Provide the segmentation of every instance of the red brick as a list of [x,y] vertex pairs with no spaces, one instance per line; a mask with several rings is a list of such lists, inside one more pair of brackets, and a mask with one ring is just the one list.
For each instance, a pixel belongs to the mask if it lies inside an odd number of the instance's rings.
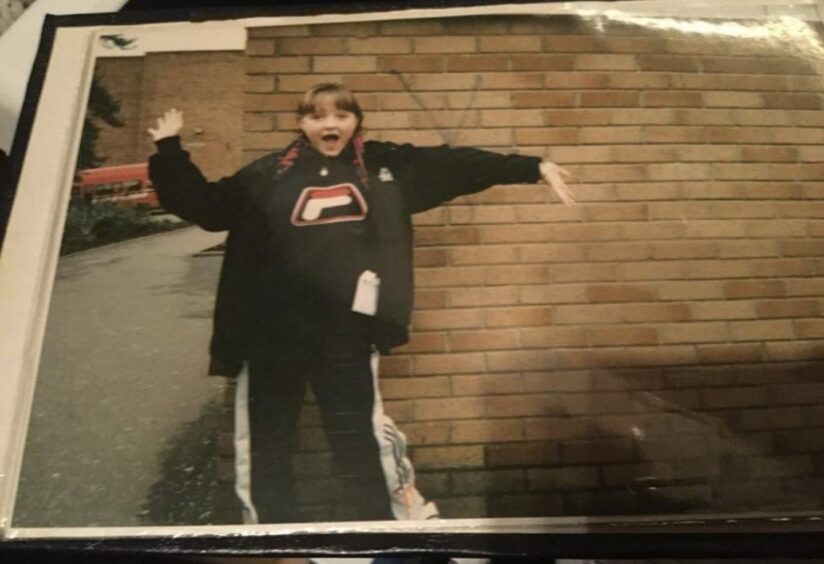
[[580,94],[580,105],[583,107],[634,107],[639,105],[639,93],[630,91],[603,91],[601,92],[584,92]]
[[414,51],[417,53],[455,53],[474,52],[476,49],[476,38],[472,37],[449,37],[439,36],[437,37],[418,37],[413,39]]
[[527,349],[534,348],[567,347],[583,347],[587,346],[587,334],[585,330],[581,328],[557,327],[541,327],[539,328],[526,328],[522,330],[522,336],[521,336],[523,347]]
[[819,317],[820,313],[820,308],[817,300],[775,300],[773,301],[762,301],[756,302],[755,306],[758,317],[763,318],[813,317]]
[[447,301],[447,295],[445,290],[416,290],[414,298],[415,310],[428,309],[442,309],[446,307]]
[[251,38],[247,40],[246,47],[246,54],[250,56],[270,56],[274,54],[275,42],[271,39],[259,39]]
[[596,243],[584,246],[586,254],[588,260],[594,262],[606,261],[610,262],[621,261],[647,260],[649,257],[649,248],[645,245],[640,245],[637,243]]
[[451,92],[447,94],[448,107],[454,109],[464,109],[471,107],[480,109],[487,108],[510,108],[512,105],[510,92],[498,92],[494,91],[482,92]]
[[520,288],[520,302],[524,304],[541,304],[564,303],[582,303],[586,301],[585,293],[585,289],[583,285],[568,284],[552,284],[554,285],[534,286],[525,286]]
[[607,87],[617,89],[641,89],[646,90],[670,88],[671,76],[665,73],[633,73],[627,72],[625,73],[613,73],[608,76]]
[[558,36],[548,36],[543,38],[543,47],[544,51],[557,52],[579,52],[588,53],[600,51],[604,45],[601,38],[584,36],[568,35],[560,35]]
[[475,328],[480,326],[482,321],[482,311],[477,309],[455,309],[453,310],[428,310],[415,312],[413,316],[413,326],[418,330],[460,329],[461,328]]
[[785,282],[781,280],[737,280],[724,283],[724,296],[730,299],[738,299],[758,297],[780,297],[786,295],[786,289]]
[[518,248],[519,262],[526,263],[531,263],[535,262],[539,263],[558,262],[562,263],[569,262],[580,262],[586,259],[583,249],[577,246],[564,244],[534,244],[532,245],[523,245]]
[[478,467],[483,466],[484,458],[483,446],[478,445],[476,446],[421,447],[414,448],[414,462],[417,469]]
[[754,303],[750,301],[739,300],[737,301],[709,301],[693,303],[690,306],[692,313],[694,319],[701,320],[732,319],[752,319],[756,317],[755,307]]
[[485,410],[485,404],[486,398],[471,397],[459,398],[454,398],[434,399],[419,399],[414,402],[414,417],[416,421],[427,420],[464,419],[474,419],[483,417]]
[[751,321],[729,321],[730,340],[737,341],[760,340],[769,340],[792,339],[794,336],[792,322],[788,320],[755,320]]
[[380,32],[384,35],[390,36],[401,35],[441,35],[444,31],[444,20],[434,19],[418,19],[416,20],[393,20],[380,22]]
[[815,341],[770,342],[765,344],[766,352],[766,356],[769,361],[808,361],[821,359],[824,354],[824,343],[817,340]]
[[[539,72],[532,73],[524,72],[490,72],[480,74],[481,82],[481,89],[486,90],[513,90],[542,88],[544,83],[544,74]],[[501,64],[497,62],[498,56],[477,56],[481,67],[487,63],[492,64]],[[473,64],[474,59],[465,61],[469,67]],[[508,66],[508,59],[505,58],[504,65]],[[463,70],[477,70],[467,68]]]
[[708,444],[706,437],[685,437],[676,435],[663,440],[645,440],[642,444],[640,450],[640,457],[644,459],[653,460],[668,460],[686,458],[697,458],[711,454],[710,450],[712,446]]
[[276,52],[280,55],[294,55],[341,54],[345,54],[345,40],[342,38],[296,38],[289,37],[278,39],[276,45]]
[[384,54],[407,53],[411,53],[411,40],[401,37],[371,37],[369,38],[350,38],[346,40],[348,48],[350,54]]
[[282,95],[270,94],[266,95],[256,94],[247,94],[244,99],[244,110],[248,112],[285,111],[294,111],[299,101],[299,96],[295,95]]
[[455,375],[450,377],[453,394],[457,396],[465,396],[520,393],[525,391],[524,380],[522,375],[518,374],[479,374],[477,375]]
[[274,118],[272,114],[256,113],[245,113],[243,117],[244,121],[244,131],[272,131],[274,128]]
[[542,442],[490,445],[486,447],[486,464],[491,467],[524,466],[538,466],[558,463],[560,459],[557,444]]
[[551,308],[522,306],[524,307],[500,309],[488,309],[484,311],[484,319],[486,327],[513,327],[534,326],[549,325],[552,321],[552,317]]
[[[574,56],[570,55],[536,54],[528,55],[515,55],[510,58],[511,71],[557,71],[572,70],[575,60]],[[550,86],[551,82],[547,81],[547,86]]]
[[768,429],[775,429],[799,427],[803,427],[805,423],[805,409],[796,407],[788,408],[759,409],[749,410],[743,410],[739,412],[739,419],[738,428],[747,430]]
[[549,371],[527,373],[523,375],[524,390],[528,392],[551,392],[555,393],[568,392],[586,392],[595,388],[591,380],[589,371],[563,371],[553,370]]
[[513,305],[519,303],[519,289],[516,287],[483,287],[477,288],[474,287],[470,288],[460,288],[450,289],[448,293],[447,302],[450,307],[474,307],[500,305]]
[[444,61],[443,57],[435,55],[431,56],[421,55],[400,55],[396,56],[379,56],[377,62],[378,70],[382,72],[438,72],[444,70]]
[[553,282],[557,283],[572,282],[601,281],[613,281],[617,279],[619,270],[615,265],[607,264],[599,264],[568,264],[553,273]]
[[452,351],[479,351],[501,349],[509,349],[516,348],[519,343],[518,335],[517,331],[511,330],[486,330],[478,331],[450,332],[449,340]]
[[699,68],[696,58],[687,56],[667,55],[639,55],[637,58],[639,69],[643,71],[659,71],[684,72],[698,72]]
[[410,336],[410,341],[406,344],[393,350],[394,353],[410,353],[433,352],[446,352],[447,348],[447,340],[446,333],[412,333]]
[[521,36],[511,36],[509,37],[480,37],[479,51],[486,52],[541,52],[541,38],[537,37]]
[[378,59],[373,56],[317,56],[313,58],[313,71],[318,72],[346,73],[367,72],[372,72],[385,69],[378,67]]
[[706,134],[705,128],[688,126],[646,126],[643,131],[643,138],[644,142],[655,143],[700,143],[705,141]]
[[450,386],[448,378],[444,377],[428,377],[426,378],[408,378],[396,379],[384,378],[381,383],[381,392],[384,398],[389,399],[414,399],[434,397],[445,397],[450,395]]
[[578,130],[573,128],[567,128],[554,127],[550,128],[519,128],[515,130],[515,142],[519,145],[543,145],[566,144],[575,144],[578,140]]
[[545,417],[525,420],[525,430],[527,440],[537,440],[550,441],[576,439],[584,438],[589,436],[591,423],[586,418],[573,418]]
[[531,370],[537,371],[550,369],[556,367],[554,351],[540,350],[538,351],[521,351],[491,352],[487,353],[487,365],[490,372],[505,372]]
[[672,161],[677,160],[675,147],[667,146],[656,146],[629,145],[621,146],[611,147],[611,151],[612,159],[616,162],[649,162]]
[[642,94],[642,102],[645,107],[702,107],[704,101],[701,93],[698,92],[668,91],[647,91]]
[[520,419],[496,419],[492,420],[464,421],[451,421],[451,444],[500,442],[519,441],[524,440],[524,422]]
[[809,320],[797,320],[795,323],[795,331],[799,338],[804,339],[824,338],[824,319],[813,319]]
[[447,263],[447,252],[445,249],[431,248],[421,248],[414,251],[414,263],[416,267],[439,266],[445,266]]
[[525,477],[522,470],[485,470],[480,472],[460,472],[451,474],[452,491],[460,494],[483,493],[487,495],[498,492],[519,492],[525,490]]
[[482,285],[485,277],[485,273],[483,267],[430,267],[417,269],[416,274],[418,286],[422,288],[429,287],[445,287]]
[[645,285],[631,285],[610,284],[606,285],[591,285],[587,287],[587,296],[590,302],[598,303],[613,302],[631,302],[654,301],[656,297],[655,291],[651,286]]
[[588,330],[589,340],[593,346],[610,346],[633,345],[651,345],[659,343],[658,332],[655,328],[647,327],[643,327],[621,326],[622,327],[613,327],[593,328]]
[[509,70],[509,60],[507,56],[493,55],[462,55],[458,56],[449,56],[445,58],[445,68],[447,72],[466,72],[489,71],[505,71]]
[[347,75],[341,78],[344,84],[353,91],[359,93],[377,91],[381,92],[386,91],[400,91],[406,89],[398,76],[393,74],[368,74],[366,75]]
[[485,364],[483,354],[479,353],[452,353],[444,354],[418,355],[415,360],[414,367],[416,375],[426,375],[472,373],[482,372],[485,368]]
[[569,89],[578,90],[587,89],[591,90],[604,89],[610,87],[611,79],[612,75],[605,73],[585,72],[545,72],[545,85],[546,89],[565,90]]
[[568,92],[542,91],[541,92],[525,91],[511,93],[512,106],[515,108],[545,108],[574,107],[576,104],[576,93]]
[[725,322],[694,322],[690,323],[683,323],[671,325],[665,325],[658,328],[658,332],[662,343],[693,343],[724,342],[729,340],[729,333]]
[[688,305],[684,304],[651,303],[638,303],[634,304],[580,305],[556,305],[554,311],[554,324],[603,323],[670,321],[681,321],[689,319],[691,314]]
[[411,366],[410,357],[406,356],[392,355],[382,357],[380,363],[380,373],[385,376],[405,376],[411,373]]
[[718,252],[718,247],[717,243],[699,241],[695,242],[691,241],[669,241],[651,244],[651,257],[657,260],[664,259],[705,258],[711,258],[717,256]]
[[575,441],[567,442],[561,445],[561,453],[562,459],[565,463],[612,462],[632,460],[634,456],[632,442],[628,439],[613,439],[609,440]]
[[736,363],[761,362],[764,357],[764,351],[761,344],[742,344],[728,345],[721,344],[717,345],[698,345],[698,355],[702,364],[723,364]]
[[477,244],[480,240],[480,230],[476,227],[434,227],[430,228],[419,228],[415,230],[416,241],[416,245],[448,245]]
[[507,226],[485,226],[481,228],[472,228],[481,234],[481,238],[485,244],[496,243],[544,242],[551,239],[557,232],[556,228],[551,225],[509,225]]
[[[789,405],[796,404],[819,405],[824,404],[824,383],[814,382],[816,383],[794,383],[785,385],[773,386],[769,387],[769,403],[775,405]],[[758,388],[766,390],[767,388]]]
[[472,206],[454,205],[449,208],[449,223],[454,224],[479,223],[485,224],[496,223],[512,223],[516,220],[515,209],[511,206]]
[[600,481],[598,469],[594,467],[565,467],[561,468],[530,470],[528,472],[529,490],[581,489],[579,488],[593,488],[598,486]]

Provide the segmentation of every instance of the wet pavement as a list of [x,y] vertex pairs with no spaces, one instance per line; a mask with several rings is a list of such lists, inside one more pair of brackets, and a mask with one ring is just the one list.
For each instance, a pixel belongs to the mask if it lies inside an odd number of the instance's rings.
[[60,258],[46,331],[13,522],[16,527],[55,526],[129,526],[147,524],[210,523],[211,498],[217,477],[215,452],[225,380],[206,377],[212,308],[221,256],[194,256],[199,252],[220,243],[225,235],[184,228]]

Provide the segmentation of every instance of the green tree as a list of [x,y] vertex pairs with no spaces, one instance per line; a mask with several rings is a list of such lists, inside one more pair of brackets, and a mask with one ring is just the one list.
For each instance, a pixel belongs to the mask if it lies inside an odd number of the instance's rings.
[[99,124],[103,123],[115,127],[120,127],[124,125],[119,115],[121,105],[119,101],[114,98],[102,83],[100,76],[95,72],[93,76],[86,115],[84,122],[76,168],[78,170],[98,167],[105,162],[106,156],[98,153],[97,148],[101,128]]

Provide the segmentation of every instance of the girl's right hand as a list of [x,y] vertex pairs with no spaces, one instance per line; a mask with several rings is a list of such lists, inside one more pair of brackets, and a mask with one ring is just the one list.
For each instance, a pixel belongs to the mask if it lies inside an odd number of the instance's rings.
[[183,112],[173,108],[164,113],[163,115],[157,119],[157,128],[148,128],[148,132],[152,137],[155,141],[168,137],[178,136],[183,126]]

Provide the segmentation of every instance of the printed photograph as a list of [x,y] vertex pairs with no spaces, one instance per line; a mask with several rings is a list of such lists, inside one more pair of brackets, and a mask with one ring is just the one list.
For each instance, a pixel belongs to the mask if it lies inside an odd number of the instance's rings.
[[140,526],[606,516],[816,514],[824,508],[824,167],[824,49],[821,22],[800,17],[729,18],[627,17],[607,12],[575,15],[500,14],[279,25],[229,20],[219,41],[193,34],[184,51],[178,38],[196,25],[113,28],[97,36],[91,85],[66,216],[12,524],[16,527]]

